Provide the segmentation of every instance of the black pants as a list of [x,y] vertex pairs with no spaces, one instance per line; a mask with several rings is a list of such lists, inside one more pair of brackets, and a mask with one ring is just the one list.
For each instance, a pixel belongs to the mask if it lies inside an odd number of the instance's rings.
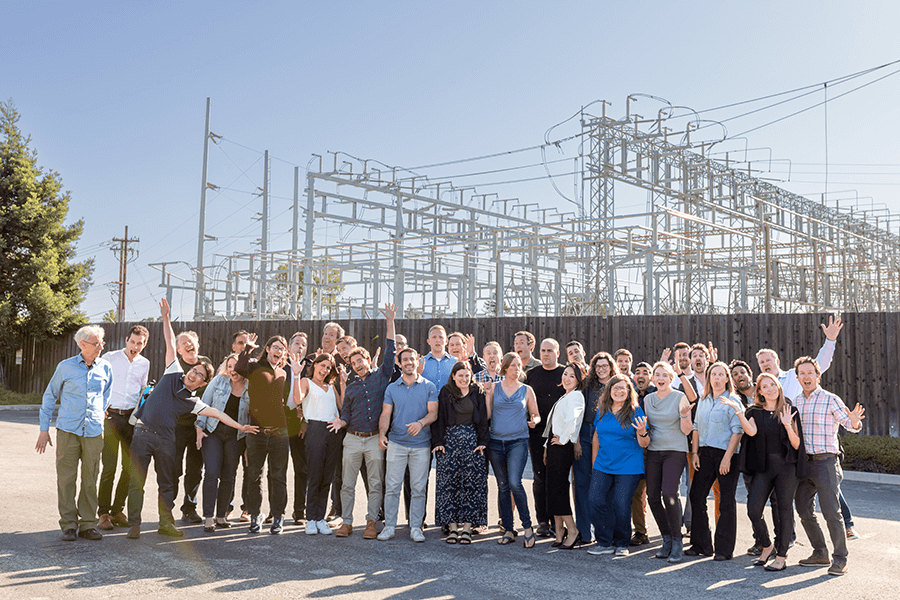
[[[733,556],[736,537],[736,491],[739,475],[739,454],[732,455],[729,472],[723,476],[719,471],[721,462],[726,451],[715,447],[703,446],[699,448],[700,466],[694,476],[690,492],[690,499],[692,510],[691,546],[705,553],[713,553],[729,557]],[[716,525],[714,542],[710,530],[707,505],[707,498],[715,481],[719,482],[720,498],[720,515]]]
[[307,461],[307,478],[308,484],[306,502],[306,520],[311,521],[325,520],[329,492],[336,466],[340,441],[340,436],[327,430],[328,423],[321,421],[309,421],[307,427],[305,438]]
[[[248,475],[247,444],[247,436],[238,440],[238,446],[237,446],[240,459],[239,461],[242,471],[241,500],[240,507],[242,511],[248,510],[249,501],[248,500],[248,483],[249,479]],[[233,508],[233,504],[229,508]]]
[[334,475],[331,484],[331,490],[330,494],[331,502],[331,509],[330,513],[340,517],[343,513],[342,509],[341,490],[343,483],[342,471],[343,459],[343,441],[346,434],[346,429],[341,429],[337,434],[339,441]]
[[563,445],[548,444],[547,449],[546,480],[546,513],[552,517],[559,516],[571,516],[572,512],[570,503],[569,476],[574,460],[574,447],[571,442]]
[[307,460],[305,439],[297,435],[289,437],[290,453],[294,475],[293,519],[297,519],[302,518],[305,512],[306,505],[307,479]]
[[678,490],[681,476],[686,464],[686,453],[681,451],[648,451],[645,464],[648,504],[660,531],[661,535],[670,536],[675,539],[681,539],[682,513]]
[[287,484],[286,480],[289,445],[286,429],[280,429],[267,433],[262,430],[258,433],[247,436],[248,468],[246,472],[249,479],[248,484],[248,512],[252,515],[260,515],[262,498],[261,483],[263,465],[268,464],[267,478],[268,482],[270,512],[273,517],[282,517],[287,503]]
[[[99,482],[98,503],[98,514],[115,514],[123,512],[129,489],[131,465],[130,448],[134,431],[134,427],[128,422],[131,412],[124,414],[109,411],[107,417],[104,421],[104,446],[101,454],[102,470]],[[115,488],[115,498],[112,493],[120,450],[122,468],[118,484]]]
[[543,455],[545,438],[542,437],[541,433],[535,429],[529,431],[529,450],[533,474],[533,494],[535,506],[535,517],[539,525],[549,523],[551,515],[547,511],[547,502],[546,493],[547,489],[546,480],[546,468],[543,461]]
[[767,458],[766,471],[762,473],[755,473],[752,478],[748,496],[747,510],[753,529],[754,537],[761,546],[766,547],[771,543],[767,526],[763,518],[763,510],[768,499],[774,492],[773,515],[777,514],[775,532],[775,542],[777,556],[786,556],[793,537],[793,500],[798,482],[795,464],[786,463],[782,456],[769,454]]
[[220,423],[213,432],[208,434],[203,441],[201,450],[204,460],[203,503],[203,516],[207,518],[224,518],[234,494],[236,472],[239,459],[237,437],[237,430]]
[[196,429],[192,421],[189,425],[176,424],[176,466],[174,484],[176,496],[180,478],[184,473],[184,495],[183,502],[180,508],[183,514],[187,513],[196,512],[198,494],[202,480],[203,457],[201,452],[196,446]]
[[154,460],[158,488],[159,526],[175,524],[172,512],[176,495],[174,474],[177,462],[176,447],[175,440],[164,437],[154,431],[138,426],[135,430],[131,445],[132,461],[128,499],[128,517],[130,526],[141,525],[141,514],[144,497],[144,487],[148,468],[151,458]]

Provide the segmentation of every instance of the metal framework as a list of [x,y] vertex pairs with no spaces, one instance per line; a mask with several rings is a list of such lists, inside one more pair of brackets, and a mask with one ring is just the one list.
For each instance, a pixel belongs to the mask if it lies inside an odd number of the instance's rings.
[[[196,319],[347,318],[377,314],[378,304],[393,300],[403,318],[548,315],[678,314],[762,312],[891,311],[900,308],[900,237],[887,229],[893,217],[827,206],[772,185],[729,162],[708,157],[709,143],[690,143],[691,123],[684,132],[670,133],[663,110],[654,121],[629,114],[619,120],[605,116],[606,102],[601,115],[582,114],[580,137],[584,146],[582,180],[589,206],[582,214],[559,212],[554,198],[507,198],[417,176],[403,177],[403,169],[375,169],[366,161],[339,161],[335,152],[333,166],[306,173],[305,199],[301,197],[299,168],[295,169],[292,249],[217,256],[214,265],[198,265],[188,277],[174,279],[172,263],[158,263],[163,287],[197,291]],[[616,191],[647,195],[645,210],[615,211]],[[268,207],[268,165],[262,201]],[[300,225],[306,232],[301,246]]]

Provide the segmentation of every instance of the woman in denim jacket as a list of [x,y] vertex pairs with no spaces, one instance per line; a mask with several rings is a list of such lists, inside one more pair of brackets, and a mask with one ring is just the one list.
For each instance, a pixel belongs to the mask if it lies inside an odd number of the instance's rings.
[[[204,532],[214,532],[216,528],[227,528],[231,526],[225,517],[233,497],[237,467],[239,459],[238,440],[246,435],[239,430],[220,426],[218,420],[198,417],[195,424],[197,431],[197,446],[202,452],[204,464],[203,498],[203,511],[205,519]],[[249,424],[249,400],[247,380],[234,371],[238,355],[232,352],[224,361],[217,376],[211,380],[202,397],[203,402],[225,413],[241,424]],[[212,516],[215,509],[215,524]]]

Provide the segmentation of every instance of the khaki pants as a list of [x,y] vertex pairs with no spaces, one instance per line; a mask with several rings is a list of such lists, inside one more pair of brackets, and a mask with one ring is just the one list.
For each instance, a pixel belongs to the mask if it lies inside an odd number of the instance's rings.
[[[96,528],[98,521],[98,481],[103,443],[103,436],[85,437],[57,429],[56,458],[59,520],[60,526],[63,531],[77,527],[81,531]],[[76,483],[80,460],[81,486],[78,492]]]
[[362,438],[349,432],[345,437],[343,442],[342,487],[341,491],[342,519],[345,524],[352,524],[356,483],[363,460],[365,460],[368,482],[367,520],[376,521],[381,507],[383,493],[384,453],[378,445],[379,435]]

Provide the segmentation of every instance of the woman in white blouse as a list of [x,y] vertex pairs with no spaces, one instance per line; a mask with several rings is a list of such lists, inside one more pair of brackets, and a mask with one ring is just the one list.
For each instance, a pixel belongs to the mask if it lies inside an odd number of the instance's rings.
[[579,437],[586,402],[582,393],[586,376],[585,367],[579,363],[568,363],[562,375],[562,386],[566,392],[554,405],[548,417],[547,424],[543,436],[548,439],[545,444],[544,461],[546,465],[547,505],[547,513],[554,515],[556,539],[552,546],[570,550],[580,543],[581,537],[576,527],[569,500],[569,473],[575,460],[581,456]]

